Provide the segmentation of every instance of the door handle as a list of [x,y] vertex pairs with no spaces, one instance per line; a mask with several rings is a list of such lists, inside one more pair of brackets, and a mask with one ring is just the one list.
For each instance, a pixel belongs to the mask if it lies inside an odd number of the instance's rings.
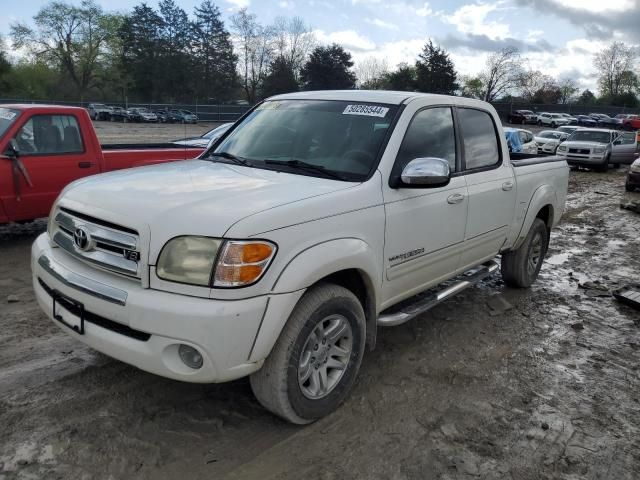
[[450,204],[458,204],[464,200],[465,196],[461,194],[452,194],[447,198],[447,202]]
[[512,190],[513,186],[513,183],[511,182],[506,182],[502,184],[502,190],[504,191],[508,191]]
[[88,162],[82,161],[84,162],[79,162],[78,165],[79,168],[89,168],[94,165],[92,164],[94,163]]

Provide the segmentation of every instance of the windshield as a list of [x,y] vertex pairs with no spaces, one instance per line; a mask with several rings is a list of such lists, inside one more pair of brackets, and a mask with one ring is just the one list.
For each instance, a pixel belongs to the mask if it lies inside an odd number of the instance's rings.
[[339,176],[344,180],[363,181],[375,166],[378,152],[397,109],[394,105],[366,104],[343,101],[297,100],[266,101],[244,119],[216,149],[215,153],[227,153],[247,161],[251,166],[284,170],[299,174],[321,176],[321,172],[308,169],[294,169],[290,166],[276,165],[275,161],[296,161],[311,164]]
[[543,132],[539,134],[539,137],[546,138],[554,139],[558,139],[561,138],[562,134],[554,132]]
[[569,141],[585,141],[601,143],[610,143],[610,134],[607,132],[591,131],[577,130],[570,136]]
[[21,110],[5,108],[0,108],[0,136],[1,138],[4,134],[14,122],[18,116]]

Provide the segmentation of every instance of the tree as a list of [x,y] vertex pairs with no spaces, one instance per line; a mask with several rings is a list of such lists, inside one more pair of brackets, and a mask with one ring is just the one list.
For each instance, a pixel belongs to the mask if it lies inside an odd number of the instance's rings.
[[630,92],[625,87],[624,81],[625,77],[625,72],[629,72],[633,69],[636,53],[632,47],[627,47],[623,42],[614,42],[605,49],[594,55],[594,65],[599,73],[599,82],[600,92],[602,96],[616,97],[621,94]]
[[482,83],[483,87],[483,100],[488,101],[493,101],[507,93],[518,85],[521,68],[521,58],[518,49],[514,47],[507,47],[490,55],[486,62],[485,69],[478,76]]
[[12,65],[7,58],[4,41],[2,37],[0,37],[0,97],[8,98],[9,89],[10,89],[7,77],[10,73],[12,69]]
[[133,93],[140,99],[152,101],[158,99],[160,95],[160,89],[157,74],[161,66],[159,59],[161,58],[161,33],[163,26],[163,20],[159,13],[143,3],[134,7],[132,14],[125,18],[119,33],[123,43],[122,60],[123,67],[130,75]]
[[237,57],[234,53],[230,35],[226,29],[222,20],[220,10],[209,0],[204,0],[194,11],[192,54],[195,65],[195,91],[199,98],[204,98],[208,101],[214,100],[219,101],[230,97],[237,84],[237,74],[236,69]]
[[[191,38],[191,25],[185,11],[172,0],[160,0],[159,5],[160,23],[158,45],[159,49],[158,56],[159,64],[156,68],[156,77],[158,97],[170,101],[175,101],[177,96],[184,96],[192,93],[192,80],[190,48]],[[177,84],[182,87],[177,89]]]
[[545,95],[540,92],[548,92],[557,88],[556,82],[553,77],[544,74],[538,70],[526,70],[522,69],[519,73],[517,80],[519,90],[522,98],[529,102],[535,102],[536,97],[539,99]]
[[463,77],[463,85],[461,91],[461,95],[465,97],[479,99],[483,98],[484,94],[484,86],[481,80],[477,77]]
[[559,103],[564,104],[570,103],[574,96],[578,91],[577,83],[574,79],[566,78],[568,79],[561,80],[559,84],[560,94]]
[[249,103],[255,103],[258,91],[269,67],[274,48],[272,41],[273,32],[257,22],[255,14],[248,13],[247,9],[243,8],[232,17],[233,28],[238,38],[239,54],[239,66],[241,73],[241,83]]
[[14,48],[26,48],[38,61],[52,64],[68,75],[82,97],[93,84],[99,64],[104,53],[108,37],[114,33],[109,28],[109,15],[105,14],[99,5],[92,0],[83,0],[79,6],[60,2],[52,2],[40,9],[34,18],[35,29],[23,23],[11,24],[11,32]]
[[315,36],[310,27],[306,25],[303,19],[299,17],[285,18],[287,17],[277,17],[270,29],[273,41],[273,52],[275,56],[281,57],[293,72],[297,81],[299,78],[301,70],[309,54],[316,44]]
[[398,64],[398,69],[392,72],[385,74],[382,81],[383,85],[383,89],[387,90],[408,91],[416,91],[416,79],[417,75],[415,67],[404,63]]
[[595,102],[596,98],[594,94],[589,89],[585,89],[580,95],[578,98],[578,102],[576,103],[583,105],[593,105]]
[[279,56],[270,65],[268,74],[265,77],[262,86],[262,98],[284,93],[299,91],[299,85],[293,68],[284,57]]
[[305,90],[347,89],[354,88],[356,79],[354,73],[350,70],[354,64],[349,53],[345,51],[342,47],[336,44],[325,47],[321,46],[314,49],[301,72],[301,77]]
[[388,64],[385,58],[381,60],[374,56],[370,56],[365,58],[356,65],[355,72],[358,87],[364,89],[379,89],[383,88],[385,74],[388,73]]
[[459,87],[456,81],[457,77],[453,63],[445,50],[434,44],[430,41],[425,45],[416,63],[416,73],[417,71],[416,85],[418,91],[432,93],[448,95],[453,95]]

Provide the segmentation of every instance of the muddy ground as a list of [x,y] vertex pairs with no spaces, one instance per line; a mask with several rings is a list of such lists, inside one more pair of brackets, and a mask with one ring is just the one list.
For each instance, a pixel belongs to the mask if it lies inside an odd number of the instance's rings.
[[[497,275],[408,324],[380,331],[378,349],[367,354],[352,396],[336,413],[305,428],[288,425],[264,411],[254,399],[246,379],[219,385],[191,385],[157,377],[101,355],[68,337],[39,311],[30,287],[29,248],[35,236],[46,228],[43,220],[31,225],[0,227],[0,479],[222,479],[373,479],[636,479],[640,477],[640,313],[616,301],[607,291],[638,279],[640,270],[640,214],[618,208],[623,193],[624,171],[571,173],[569,200],[562,224],[553,232],[550,250],[538,282],[529,290],[507,289]],[[512,307],[504,312],[505,299]]]
[[94,121],[93,124],[100,141],[103,144],[150,143],[162,143],[189,137],[197,137],[221,124],[214,122],[201,122],[197,124],[172,124],[150,123],[113,123],[106,121]]

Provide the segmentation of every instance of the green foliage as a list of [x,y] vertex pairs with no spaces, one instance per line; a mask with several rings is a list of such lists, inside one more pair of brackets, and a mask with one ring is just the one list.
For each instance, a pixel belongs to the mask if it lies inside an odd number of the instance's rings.
[[209,0],[205,0],[194,10],[195,20],[192,26],[192,56],[195,78],[195,91],[198,98],[202,98],[209,102],[216,102],[231,98],[238,84],[236,69],[238,58],[234,53],[230,35],[224,26],[219,8]]
[[11,24],[11,34],[15,48],[26,48],[36,61],[46,63],[57,68],[68,77],[77,89],[78,96],[82,97],[94,83],[99,66],[105,52],[108,37],[114,33],[109,28],[112,24],[109,15],[104,13],[100,6],[92,0],[83,0],[79,6],[61,2],[52,2],[41,8],[34,18],[35,29],[23,23]]
[[578,98],[578,102],[576,103],[583,105],[591,105],[595,104],[596,100],[596,98],[594,94],[589,89],[585,89],[580,95]]
[[483,83],[481,79],[477,77],[466,77],[464,81],[461,91],[461,95],[465,97],[471,98],[482,99],[484,92],[484,87]]
[[356,79],[354,73],[350,70],[354,64],[349,53],[345,51],[342,47],[336,44],[325,47],[316,47],[312,52],[309,59],[301,70],[301,77],[303,84],[305,90],[354,89]]
[[418,91],[422,92],[439,94],[452,95],[458,90],[457,77],[453,63],[445,50],[434,44],[430,41],[425,45],[416,64],[416,86]]
[[271,64],[267,75],[264,79],[262,86],[262,98],[284,93],[299,91],[299,85],[296,79],[294,69],[290,63],[283,57],[277,57]]
[[383,88],[387,90],[406,91],[416,91],[417,87],[417,75],[416,68],[405,63],[401,63],[396,71],[386,73],[383,77],[382,81],[384,86]]

